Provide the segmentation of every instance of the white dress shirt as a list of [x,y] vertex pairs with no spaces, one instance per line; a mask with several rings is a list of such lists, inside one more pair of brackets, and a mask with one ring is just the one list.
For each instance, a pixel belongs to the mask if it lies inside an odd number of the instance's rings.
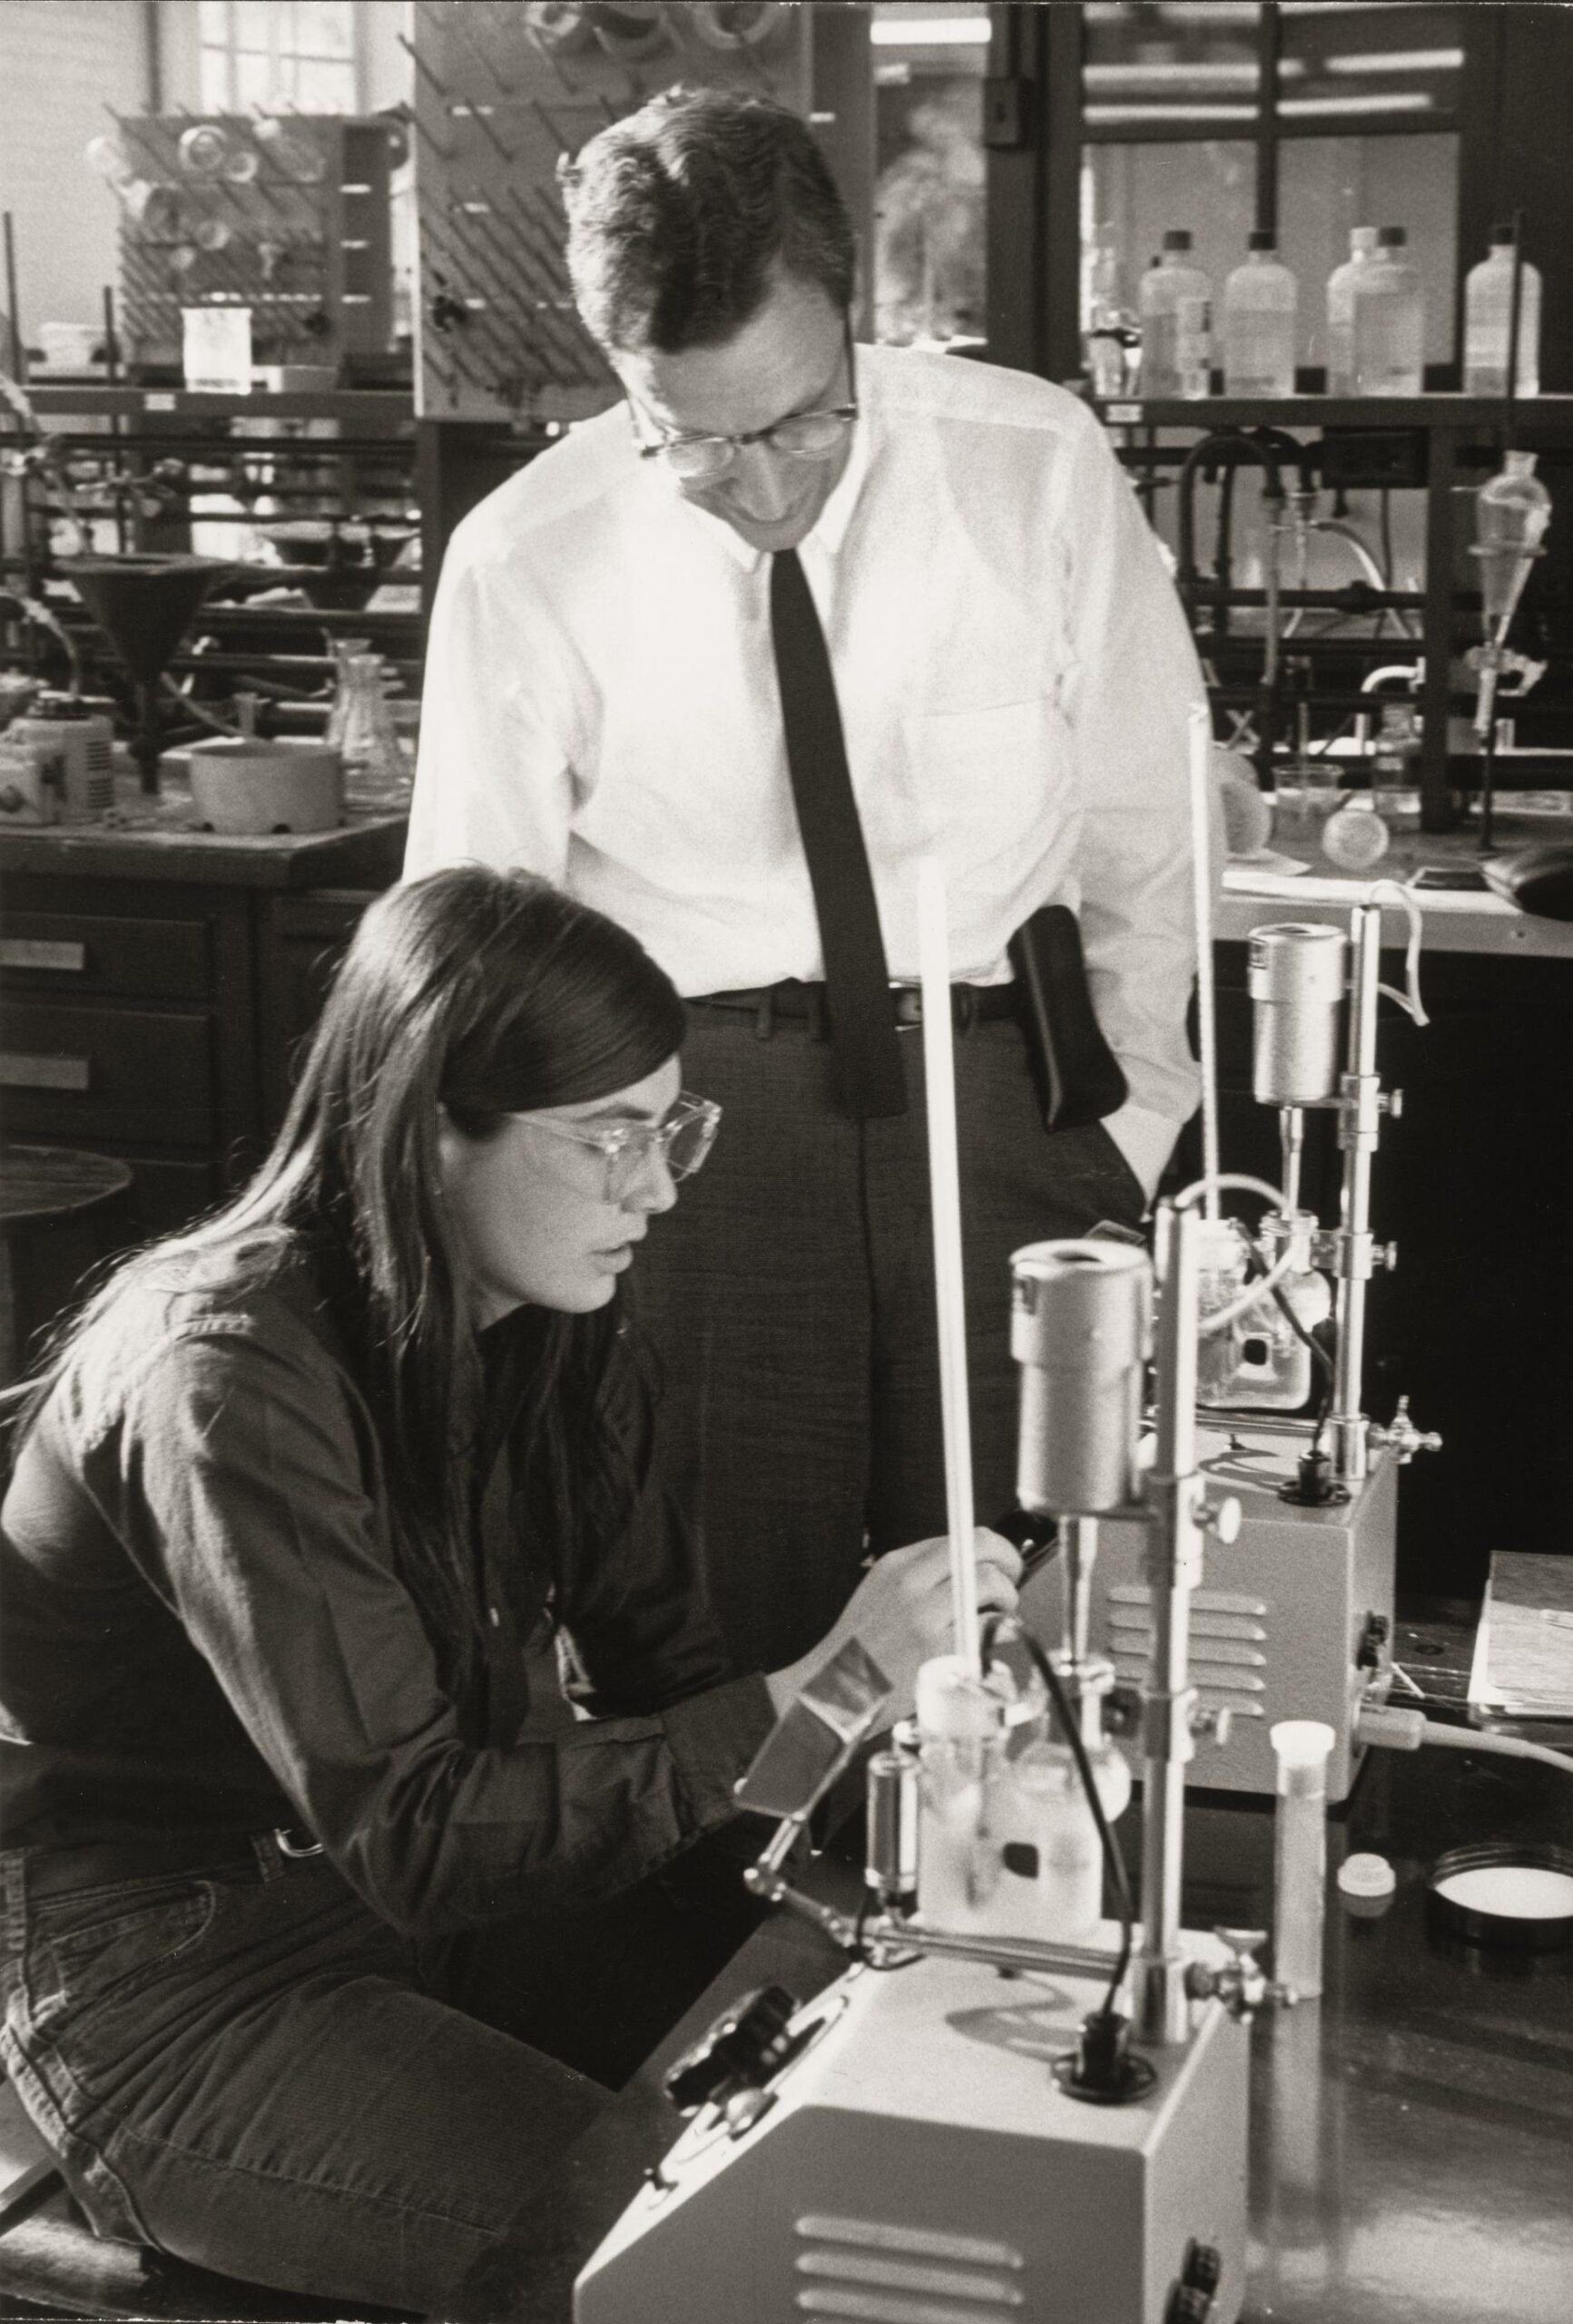
[[[1009,935],[1036,908],[1057,900],[1078,911],[1097,1017],[1128,1078],[1129,1101],[1107,1124],[1150,1193],[1198,1088],[1184,1024],[1194,967],[1185,714],[1203,684],[1182,611],[1135,497],[1092,414],[1070,395],[1035,378],[942,355],[859,348],[860,417],[847,468],[800,553],[828,643],[892,980],[918,980],[917,863],[934,853],[944,872],[954,979],[1004,981]],[[579,428],[491,495],[454,532],[433,609],[406,876],[463,859],[533,869],[631,929],[686,995],[823,977],[817,921],[790,788],[770,632],[766,556],[681,496],[659,462],[640,460],[621,406]]]

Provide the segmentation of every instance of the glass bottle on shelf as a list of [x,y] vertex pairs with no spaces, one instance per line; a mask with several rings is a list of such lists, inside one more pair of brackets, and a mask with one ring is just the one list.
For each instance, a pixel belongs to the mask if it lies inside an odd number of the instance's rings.
[[1224,392],[1234,396],[1288,396],[1293,393],[1296,333],[1297,286],[1293,273],[1277,260],[1276,235],[1265,230],[1254,230],[1249,234],[1247,260],[1226,277],[1223,302]]
[[1358,287],[1377,250],[1377,228],[1362,225],[1352,230],[1350,237],[1350,256],[1329,278],[1326,295],[1327,345],[1327,393],[1350,396],[1354,390],[1353,313]]
[[[1513,278],[1517,251],[1514,225],[1506,222],[1491,228],[1489,255],[1468,271],[1465,288],[1463,387],[1466,393],[1501,396],[1507,392]],[[1539,271],[1528,261],[1522,263],[1515,394],[1533,397],[1539,392],[1539,363],[1542,285]]]
[[1188,261],[1194,238],[1186,229],[1171,229],[1163,235],[1163,254],[1158,265],[1145,275],[1140,285],[1142,335],[1141,391],[1144,397],[1201,399],[1211,392],[1211,283],[1207,275]]
[[1102,226],[1087,257],[1084,340],[1086,366],[1093,393],[1100,398],[1117,397],[1125,391],[1125,350],[1127,318],[1122,311],[1120,259],[1112,223]]
[[1379,229],[1377,252],[1357,281],[1353,300],[1352,330],[1354,389],[1361,396],[1417,396],[1423,390],[1424,306],[1418,274],[1407,255],[1407,230],[1397,226]]

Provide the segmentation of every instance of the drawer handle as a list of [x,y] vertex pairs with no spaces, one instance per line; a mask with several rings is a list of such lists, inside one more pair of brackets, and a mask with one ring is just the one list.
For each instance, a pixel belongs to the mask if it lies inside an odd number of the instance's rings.
[[15,938],[0,939],[0,968],[66,973],[84,973],[87,964],[85,943]]
[[87,1057],[40,1055],[14,1052],[0,1052],[0,1086],[25,1088],[42,1088],[86,1093],[90,1087],[91,1061]]

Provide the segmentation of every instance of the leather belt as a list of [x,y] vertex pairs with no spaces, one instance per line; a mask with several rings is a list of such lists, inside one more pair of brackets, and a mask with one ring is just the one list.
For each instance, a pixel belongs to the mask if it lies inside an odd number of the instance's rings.
[[[769,987],[714,992],[687,997],[688,1007],[753,1013],[762,1031],[767,1032],[776,1019],[809,1021],[818,1038],[824,1038],[828,1023],[824,983],[785,979]],[[950,987],[953,1023],[963,1031],[978,1022],[1017,1017],[1018,995],[1013,981],[985,986],[954,982]],[[919,1027],[922,1021],[922,990],[914,984],[891,987],[895,1021],[900,1030]]]
[[266,1856],[270,1853],[280,1871],[323,1856],[322,1846],[300,1827],[287,1827],[259,1834],[196,1831],[144,1835],[142,1838],[75,1845],[30,1846],[23,1850],[25,1886],[32,1896],[56,1895],[164,1876],[221,1876],[262,1881]]

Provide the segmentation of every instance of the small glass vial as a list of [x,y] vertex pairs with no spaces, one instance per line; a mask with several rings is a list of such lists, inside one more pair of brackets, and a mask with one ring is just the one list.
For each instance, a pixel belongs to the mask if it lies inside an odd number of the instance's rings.
[[1276,1762],[1277,1797],[1274,1832],[1274,1977],[1304,2002],[1322,1994],[1326,1880],[1326,1766],[1336,1738],[1332,1727],[1312,1719],[1274,1723],[1269,1734]]

